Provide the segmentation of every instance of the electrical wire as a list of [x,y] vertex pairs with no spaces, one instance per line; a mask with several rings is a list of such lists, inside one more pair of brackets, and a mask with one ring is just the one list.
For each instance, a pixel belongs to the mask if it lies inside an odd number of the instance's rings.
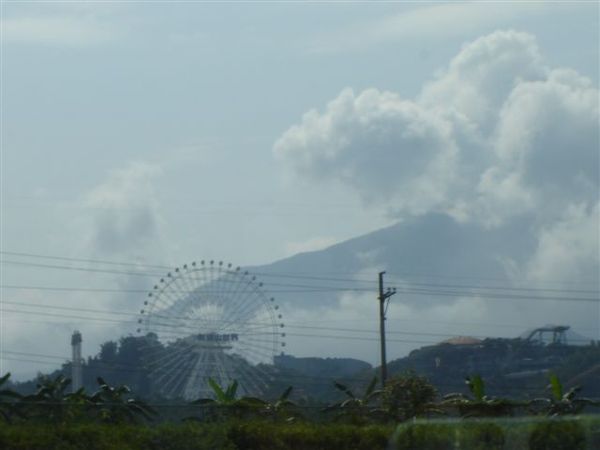
[[[137,325],[135,320],[128,321],[106,318],[56,314],[41,311],[27,311],[11,309],[4,309],[5,312],[20,314],[33,315],[45,317],[56,317],[64,319],[72,319],[80,321],[102,322],[115,324],[128,325]],[[356,336],[339,334],[317,334],[313,333],[309,334],[285,331],[285,337],[298,337],[318,339],[328,339],[354,341],[379,341],[379,338],[375,337]],[[285,328],[335,332],[340,331],[358,333],[378,333],[373,330],[336,328],[295,325],[289,325]],[[447,339],[452,337],[453,333],[437,333],[415,332],[389,331],[386,334],[393,335],[420,336],[431,337],[438,337]],[[184,337],[194,334],[194,328],[184,327],[179,329],[168,332],[164,331],[160,334],[166,337]],[[386,342],[428,345],[434,345],[439,344],[439,341],[427,341],[411,339],[390,338]],[[581,339],[570,339],[574,342],[588,342],[587,340]],[[480,336],[481,339],[494,338],[487,336]],[[278,334],[279,332],[272,331],[267,334]]]
[[[515,300],[538,301],[582,302],[593,303],[600,303],[600,298],[582,297],[572,297],[542,296],[507,294],[484,293],[469,291],[461,291],[426,289],[420,289],[400,288],[395,292],[403,294],[450,297],[473,298],[481,300]],[[270,283],[267,285],[282,288],[293,288],[291,289],[274,289],[268,291],[274,293],[286,293],[295,292],[299,293],[324,292],[373,292],[373,289],[363,288],[349,288],[329,286],[315,286],[300,284]],[[0,285],[1,289],[11,289],[84,292],[111,293],[147,293],[148,291],[140,289],[115,289],[48,286],[10,285]],[[190,293],[194,290],[182,290],[181,293]],[[143,276],[139,272],[137,275]]]
[[[503,290],[538,292],[577,293],[583,293],[598,294],[600,290],[567,289],[507,286],[496,286],[455,284],[421,283],[408,281],[404,278],[396,278],[395,280],[400,284],[408,284],[414,286],[456,288],[460,289]],[[173,266],[154,264],[147,264],[136,262],[122,262],[83,258],[77,258],[61,256],[44,255],[32,253],[0,251],[1,254],[24,257],[65,261],[84,262],[96,264],[103,264],[120,266],[139,267],[158,269],[173,270]],[[348,278],[316,276],[317,275],[303,275],[278,272],[252,272],[258,275],[269,277],[344,282],[345,283],[365,283],[374,284],[378,282],[373,279],[362,279],[354,277]],[[4,260],[3,262],[11,264],[31,265],[36,264],[27,262]],[[42,267],[61,268],[69,269],[70,267],[46,265],[42,265]],[[160,276],[160,274],[152,273],[145,273],[145,275]],[[453,277],[456,278],[470,278],[477,279],[477,277]],[[73,268],[73,270],[83,270],[83,268]],[[439,278],[454,278],[452,277],[443,276]],[[141,275],[142,272],[136,272],[135,275]],[[596,280],[593,285],[598,286],[598,282]],[[85,269],[88,270],[97,271],[97,269]],[[115,273],[112,271],[105,271],[108,273]],[[131,274],[128,272],[121,272],[124,274]],[[396,276],[403,277],[399,274],[395,274]],[[387,275],[394,275],[392,272]]]

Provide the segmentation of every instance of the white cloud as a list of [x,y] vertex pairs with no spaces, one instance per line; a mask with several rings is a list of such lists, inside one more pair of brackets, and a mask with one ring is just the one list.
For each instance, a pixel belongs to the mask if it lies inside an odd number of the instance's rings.
[[101,44],[111,41],[117,36],[117,31],[113,25],[90,16],[62,15],[48,16],[12,17],[2,19],[3,37],[6,43],[14,43],[37,44],[54,46],[58,45],[62,46],[77,47]]
[[84,198],[84,205],[91,211],[92,222],[89,226],[91,230],[88,244],[92,249],[92,253],[107,255],[118,255],[135,259],[142,256],[158,255],[161,246],[160,229],[162,220],[159,210],[159,205],[153,183],[162,172],[158,166],[145,163],[132,163],[126,167],[112,171],[104,182],[92,189]]
[[[321,115],[315,110],[305,113],[301,124],[291,128],[275,143],[275,153],[293,166],[300,174],[322,179],[332,177],[357,189],[366,201],[394,202],[395,206],[419,210],[427,209],[443,200],[444,193],[453,173],[447,169],[455,164],[457,148],[453,141],[452,124],[446,118],[434,111],[428,110],[413,102],[403,100],[393,93],[369,89],[356,96],[351,89],[346,89],[336,99],[329,103],[325,112]],[[408,194],[400,198],[396,195],[399,189]]]
[[479,33],[491,26],[497,27],[499,23],[506,22],[517,17],[542,13],[548,8],[541,3],[522,3],[518,5],[505,3],[491,3],[479,4],[471,2],[454,2],[424,6],[410,7],[399,13],[318,36],[313,41],[309,47],[311,51],[319,53],[346,51],[367,48],[389,42],[401,42],[410,39],[437,39],[462,36],[474,33]]
[[310,252],[324,249],[330,246],[335,244],[338,240],[332,237],[314,237],[307,240],[295,242],[290,242],[286,243],[285,248],[285,255],[291,256],[299,253]]
[[464,45],[458,55],[451,60],[447,69],[441,72],[435,80],[426,84],[417,102],[429,109],[441,108],[453,111],[467,119],[485,133],[489,133],[490,128],[494,126],[500,109],[516,85],[526,80],[542,80],[548,71],[543,63],[534,37],[526,33],[507,31],[490,34]]
[[404,99],[395,93],[369,89],[359,93],[346,88],[321,111],[312,110],[304,114],[300,123],[289,128],[274,144],[274,153],[298,175],[322,182],[339,182],[355,190],[369,206],[393,212],[398,218],[435,213],[448,214],[461,221],[488,227],[513,226],[513,230],[536,239],[538,251],[512,265],[516,271],[529,271],[532,277],[551,277],[562,267],[569,266],[565,273],[598,271],[598,241],[590,230],[598,230],[599,148],[599,92],[589,79],[570,69],[547,67],[533,35],[514,31],[498,31],[467,44],[433,80],[426,83],[416,99]]
[[591,280],[597,279],[600,256],[599,252],[600,246],[599,238],[600,230],[598,220],[600,213],[599,205],[589,208],[582,204],[568,208],[561,220],[541,230],[537,249],[527,266],[526,278],[535,282],[550,280],[557,282],[561,281],[587,283]]
[[481,177],[478,189],[487,205],[488,215],[500,218],[525,210],[535,209],[538,216],[558,217],[569,205],[583,202],[592,204],[598,199],[599,123],[598,90],[592,86],[589,80],[570,70],[557,69],[549,72],[544,80],[521,82],[516,85],[502,107],[493,139],[495,154],[494,163],[488,167]]
[[[429,211],[450,212],[463,218],[474,217],[490,222],[500,221],[507,215],[531,213],[543,205],[560,212],[568,203],[594,200],[598,183],[598,91],[589,80],[573,71],[562,69],[549,69],[543,64],[534,38],[528,34],[508,31],[493,33],[466,45],[435,80],[427,84],[416,100],[407,100],[394,93],[370,89],[357,94],[347,88],[321,112],[314,110],[307,112],[300,123],[287,130],[274,145],[274,152],[298,173],[315,179],[339,181],[354,188],[367,202],[383,204],[400,213],[421,214]],[[548,206],[548,195],[554,199]]]

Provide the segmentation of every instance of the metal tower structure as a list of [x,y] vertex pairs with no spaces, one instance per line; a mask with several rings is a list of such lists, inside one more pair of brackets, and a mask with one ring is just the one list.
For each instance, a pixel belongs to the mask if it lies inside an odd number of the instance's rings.
[[541,344],[546,344],[548,341],[545,336],[552,335],[548,343],[554,344],[558,344],[567,345],[567,336],[566,332],[571,328],[568,326],[546,325],[548,326],[538,328],[532,331],[531,332],[526,339],[527,341],[532,342],[537,342]]
[[81,349],[82,337],[80,332],[76,330],[72,335],[71,341],[72,349],[72,392],[76,392],[78,390],[82,387],[82,370]]

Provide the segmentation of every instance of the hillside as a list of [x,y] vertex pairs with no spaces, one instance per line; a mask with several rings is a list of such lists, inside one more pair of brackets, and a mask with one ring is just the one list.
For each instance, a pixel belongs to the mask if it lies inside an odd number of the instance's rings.
[[[386,270],[386,286],[396,286],[399,293],[391,298],[387,326],[390,336],[388,350],[390,358],[400,357],[421,346],[440,342],[453,336],[463,335],[514,338],[525,330],[547,323],[560,323],[571,326],[571,331],[598,339],[597,310],[591,300],[566,302],[574,297],[592,297],[577,284],[562,284],[555,280],[544,282],[529,279],[527,271],[538,242],[525,219],[501,226],[485,227],[470,223],[460,223],[446,215],[428,213],[320,250],[298,254],[267,265],[251,268],[282,307],[283,320],[288,326],[286,351],[297,356],[344,357],[358,358],[376,364],[379,350],[373,339],[378,338],[377,285],[377,271]],[[296,325],[320,327],[314,338],[292,328]],[[597,273],[585,287],[590,292],[597,291]],[[359,329],[361,333],[327,331],[328,328]],[[371,341],[362,340],[359,336],[369,336]]]
[[[357,275],[364,271],[374,272],[380,268],[391,274],[405,275],[408,279],[425,278],[441,274],[448,277],[468,275],[474,279],[494,278],[498,282],[507,282],[505,268],[500,261],[509,257],[519,262],[534,246],[531,237],[521,233],[515,233],[515,225],[491,229],[487,229],[476,225],[460,224],[448,216],[440,214],[427,214],[337,244],[322,250],[298,254],[267,265],[252,268],[259,274],[321,274],[325,277],[332,277],[336,274]],[[306,306],[335,302],[335,298],[331,294],[315,292],[308,296],[296,293],[282,293],[277,295],[280,301],[296,306],[299,302]],[[302,284],[324,284],[318,280],[303,280]],[[327,284],[343,286],[343,282],[332,281]],[[267,287],[271,278],[266,278]]]

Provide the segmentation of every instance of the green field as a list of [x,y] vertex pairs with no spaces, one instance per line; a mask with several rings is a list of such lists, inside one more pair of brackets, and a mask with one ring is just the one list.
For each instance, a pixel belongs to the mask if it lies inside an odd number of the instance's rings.
[[345,424],[320,424],[305,422],[286,424],[263,421],[231,421],[220,423],[193,423],[150,425],[130,425],[84,424],[78,425],[0,424],[0,448],[8,450],[47,450],[51,449],[70,450],[136,450],[140,449],[159,450],[207,450],[211,449],[236,450],[248,449],[265,450],[393,450],[467,450],[596,450],[600,448],[600,416],[578,416],[565,419],[545,419],[531,418],[488,420],[447,420],[417,421],[396,427],[392,425],[373,425],[357,426]]

